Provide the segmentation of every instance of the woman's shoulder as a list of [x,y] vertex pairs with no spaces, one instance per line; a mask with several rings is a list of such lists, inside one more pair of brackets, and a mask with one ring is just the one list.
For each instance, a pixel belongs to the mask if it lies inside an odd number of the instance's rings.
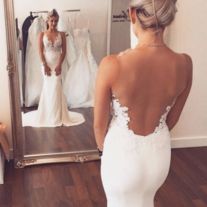
[[181,66],[187,70],[187,72],[192,72],[193,67],[193,63],[192,59],[190,55],[185,53],[175,53],[177,54],[177,58],[180,63]]
[[114,55],[109,55],[104,57],[101,61],[99,65],[99,67],[98,71],[100,76],[108,77],[106,78],[109,79],[114,80],[118,73],[119,69],[119,61],[117,57],[117,55],[113,54]]
[[45,33],[44,31],[43,31],[39,33],[39,38],[42,39],[44,37]]
[[193,66],[193,62],[191,56],[189,54],[185,53],[179,53],[174,51],[170,48],[168,46],[167,50],[168,49],[170,55],[169,56],[178,67],[179,68],[181,68],[186,69],[191,71]]
[[190,80],[192,79],[193,71],[193,63],[192,59],[190,55],[185,53],[174,53],[175,55],[176,68],[181,72],[182,71],[184,75],[185,79]]
[[100,64],[104,65],[113,66],[114,66],[114,67],[119,65],[120,63],[120,57],[121,57],[129,53],[132,49],[127,49],[123,51],[122,51],[117,54],[113,54],[109,55],[106,56],[102,59]]
[[125,50],[120,52],[120,53],[117,54],[117,57],[119,57],[130,53],[133,49],[129,48]]
[[192,79],[193,69],[193,62],[191,56],[185,53],[182,54],[182,55],[184,59],[184,63],[186,70],[187,75],[189,79]]
[[123,60],[122,62],[122,57],[124,57],[128,54],[129,54],[132,49],[127,49],[123,51],[121,51],[121,52],[117,54],[113,54],[105,56],[102,60],[100,64],[100,68],[103,68],[103,70],[109,70],[111,74],[113,72],[118,72],[120,70]]
[[66,33],[62,31],[57,32],[63,37],[64,36],[66,36]]
[[100,63],[100,67],[102,67],[106,69],[108,68],[117,67],[118,63],[118,57],[117,59],[118,55],[116,54],[111,54],[113,55],[108,55],[103,58]]
[[193,63],[192,59],[190,55],[185,53],[180,54],[184,57],[185,61],[187,66],[192,66],[193,64]]
[[190,64],[192,64],[192,59],[190,55],[186,53],[178,53],[169,48],[168,48],[171,53],[173,53],[178,60],[179,61],[180,60],[185,63]]

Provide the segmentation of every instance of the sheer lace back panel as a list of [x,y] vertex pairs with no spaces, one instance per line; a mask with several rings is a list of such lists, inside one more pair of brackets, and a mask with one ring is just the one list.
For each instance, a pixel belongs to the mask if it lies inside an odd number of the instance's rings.
[[154,131],[147,135],[135,134],[133,130],[129,128],[129,125],[130,119],[128,111],[129,109],[128,107],[124,106],[121,105],[119,100],[114,94],[112,97],[112,107],[113,111],[112,112],[113,120],[121,127],[127,129],[127,131],[134,135],[142,136],[144,137],[153,134],[158,133],[162,128],[166,126],[166,119],[169,112],[173,105],[174,105],[175,101],[175,99],[172,104],[167,106],[164,113],[160,117],[158,125],[155,127]]
[[58,32],[58,33],[54,41],[54,42],[48,38],[48,37],[45,33],[43,37],[43,42],[45,51],[60,52],[62,47],[62,40],[60,32]]

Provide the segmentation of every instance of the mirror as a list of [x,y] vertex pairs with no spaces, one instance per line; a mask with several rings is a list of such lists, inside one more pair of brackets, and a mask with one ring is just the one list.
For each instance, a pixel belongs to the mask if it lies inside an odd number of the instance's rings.
[[[113,39],[111,34],[113,21],[112,16],[116,21],[125,18],[126,12],[122,10],[122,6],[126,11],[126,5],[120,5],[119,10],[115,11],[114,16],[111,13],[115,1],[108,0],[103,2],[86,0],[70,1],[66,0],[56,1],[47,0],[43,2],[34,2],[30,0],[4,0],[7,30],[8,64],[12,118],[14,154],[16,168],[30,165],[59,162],[81,162],[99,159],[93,131],[93,112],[94,90],[95,79],[99,63],[102,58],[111,52]],[[38,40],[41,32],[44,34],[42,39],[44,47],[44,55],[49,57],[46,61],[55,54],[46,55],[45,39],[50,40],[46,33],[47,29],[47,13],[55,8],[59,15],[59,19],[57,27],[59,34],[52,44],[57,51],[54,45],[58,42],[58,37],[63,45],[63,38],[60,32],[65,32],[66,52],[65,57],[61,65],[61,76],[54,75],[55,80],[50,87],[46,81],[52,77],[46,77],[42,65],[42,60],[40,56]],[[40,117],[44,119],[48,114],[50,122],[56,116],[62,117],[69,113],[69,125],[62,122],[53,121],[51,125],[37,122],[33,115],[38,112],[42,105]],[[56,66],[47,64],[52,68]],[[60,54],[64,51],[61,47]],[[52,112],[59,110],[56,114]],[[128,40],[128,47],[131,45]],[[60,115],[61,110],[65,111]],[[71,115],[72,111],[76,116]],[[125,34],[129,35],[129,31]],[[52,89],[54,93],[51,95]]]

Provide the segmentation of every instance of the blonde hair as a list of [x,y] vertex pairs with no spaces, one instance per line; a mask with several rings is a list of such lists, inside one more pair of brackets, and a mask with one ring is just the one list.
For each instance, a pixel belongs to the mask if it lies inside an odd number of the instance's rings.
[[47,21],[48,21],[50,17],[57,17],[59,20],[59,15],[57,11],[55,10],[57,9],[53,9],[47,13]]
[[137,17],[140,22],[143,29],[153,28],[154,29],[160,29],[164,28],[169,25],[174,19],[176,12],[177,12],[176,3],[177,0],[130,0],[130,4],[128,5],[132,8],[135,8],[136,10]]

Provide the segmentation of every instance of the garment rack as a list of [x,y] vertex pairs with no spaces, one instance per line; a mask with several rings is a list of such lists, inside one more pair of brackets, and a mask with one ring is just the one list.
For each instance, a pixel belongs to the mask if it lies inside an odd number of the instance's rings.
[[48,13],[48,11],[31,11],[30,14],[34,14],[43,13]]
[[78,9],[74,9],[70,10],[63,10],[63,12],[80,12],[82,10]]
[[[44,10],[42,11],[30,11],[30,15],[35,14],[44,13],[48,13],[48,11]],[[79,12],[82,10],[78,9],[73,9],[69,10],[63,10],[63,12]]]

